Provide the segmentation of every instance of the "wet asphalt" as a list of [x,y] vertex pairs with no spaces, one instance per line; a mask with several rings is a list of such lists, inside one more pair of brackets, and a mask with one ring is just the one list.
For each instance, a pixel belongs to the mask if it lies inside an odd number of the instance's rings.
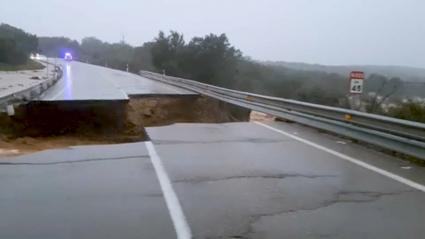
[[[229,123],[225,124],[178,124],[162,127],[147,128],[148,133],[170,179],[194,238],[424,238],[425,196],[423,192],[323,151],[254,123]],[[19,157],[0,160],[0,238],[176,238],[175,228],[144,142],[130,144],[75,147],[56,150],[49,150]],[[319,133],[311,129],[281,122],[271,122],[271,126],[424,185],[423,169],[343,139]]]
[[[181,95],[179,94],[192,95],[195,93],[179,88],[163,84],[128,72],[116,70],[104,67],[88,64],[76,61],[65,61],[61,59],[56,59],[57,64],[62,65],[63,77],[42,97],[41,101],[77,101],[100,100],[128,100],[129,95]],[[54,58],[49,60],[54,63]]]

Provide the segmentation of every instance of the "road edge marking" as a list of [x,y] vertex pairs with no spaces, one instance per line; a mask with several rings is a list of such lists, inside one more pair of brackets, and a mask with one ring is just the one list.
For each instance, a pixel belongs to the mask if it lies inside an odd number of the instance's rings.
[[163,164],[153,145],[152,141],[146,141],[145,144],[150,158],[156,172],[157,177],[159,181],[161,189],[163,193],[169,213],[173,222],[176,233],[178,239],[191,239],[192,237],[189,225],[184,214],[178,198],[173,188],[170,180],[167,174]]
[[260,122],[253,122],[256,124],[264,127],[281,134],[311,146],[317,149],[319,149],[333,155],[350,162],[362,167],[370,170],[387,177],[397,181],[401,183],[416,189],[420,191],[425,192],[425,186],[410,180],[397,175],[364,162],[346,155],[325,147],[312,142],[307,140],[293,135]]

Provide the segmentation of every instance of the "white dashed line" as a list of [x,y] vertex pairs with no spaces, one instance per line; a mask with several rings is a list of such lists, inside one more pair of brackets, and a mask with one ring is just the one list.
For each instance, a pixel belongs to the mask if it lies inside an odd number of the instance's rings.
[[160,185],[162,191],[173,223],[178,239],[191,239],[192,237],[190,229],[183,211],[178,198],[174,190],[161,160],[156,151],[152,142],[148,141],[149,142],[145,142],[150,158],[156,172]]
[[351,157],[340,153],[333,150],[320,145],[316,144],[312,142],[293,135],[267,125],[260,122],[254,122],[254,123],[291,138],[304,143],[313,147],[321,150],[333,155],[350,162],[362,167],[370,170],[387,177],[409,186],[418,190],[425,192],[425,186],[417,183],[410,180],[397,175],[374,166],[366,163],[357,159]]
[[112,80],[111,80],[107,74],[102,71],[102,73],[106,79],[114,85],[117,89],[121,91],[125,98],[125,99],[129,99],[128,94],[119,86]]

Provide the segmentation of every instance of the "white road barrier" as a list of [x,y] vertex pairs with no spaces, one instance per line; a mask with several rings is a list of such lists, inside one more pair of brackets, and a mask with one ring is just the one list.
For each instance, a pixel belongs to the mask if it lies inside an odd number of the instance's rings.
[[[28,78],[38,76],[41,80],[33,80],[32,79],[33,83],[26,85],[19,83],[19,87],[15,87],[13,91],[9,91],[5,94],[0,95],[0,111],[7,111],[8,107],[10,112],[10,106],[14,106],[33,100],[37,100],[62,77],[63,72],[60,66],[52,64],[54,62],[48,62],[41,60],[39,60],[46,64],[54,66],[55,71],[50,74],[47,73],[47,78],[44,70],[39,73],[45,76],[44,80],[42,75],[39,76],[32,74],[25,74],[17,75],[17,79],[21,78]],[[49,69],[52,70],[52,68]]]

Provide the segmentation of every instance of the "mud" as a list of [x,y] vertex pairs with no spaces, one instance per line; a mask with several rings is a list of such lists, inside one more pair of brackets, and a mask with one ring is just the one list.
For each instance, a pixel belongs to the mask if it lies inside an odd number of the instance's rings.
[[22,105],[15,110],[16,115],[9,117],[4,113],[0,115],[0,157],[21,155],[48,149],[62,148],[71,146],[86,145],[97,145],[123,143],[142,141],[147,140],[147,135],[143,129],[136,133],[132,133],[126,130],[125,113],[126,102],[108,102],[108,104],[101,102],[58,102],[54,103],[46,102],[34,102],[27,105]]
[[231,120],[220,101],[214,99],[195,96],[187,96],[185,97],[162,97],[140,98],[135,98],[131,99],[126,108],[126,115],[127,123],[132,125],[137,128],[144,127],[170,125],[170,124],[187,122],[194,123],[221,123],[228,122]]
[[96,139],[87,139],[75,137],[53,137],[39,138],[21,137],[23,138],[9,139],[5,139],[0,141],[0,157],[15,156],[27,154],[48,149],[65,148],[70,146],[89,145],[99,145],[112,144],[117,143],[117,138],[112,141]]
[[149,140],[144,127],[169,125],[176,123],[222,123],[236,121],[248,121],[250,110],[234,107],[214,99],[197,96],[185,96],[173,97],[169,96],[143,97],[134,96],[128,101],[90,101],[34,102],[21,106],[15,110],[16,114],[10,118],[4,113],[0,115],[0,157],[30,153],[42,150],[81,145],[88,145],[111,144],[144,141]]
[[265,122],[274,121],[277,119],[274,116],[259,112],[255,111],[252,111],[250,115],[250,122],[258,121],[261,122]]

